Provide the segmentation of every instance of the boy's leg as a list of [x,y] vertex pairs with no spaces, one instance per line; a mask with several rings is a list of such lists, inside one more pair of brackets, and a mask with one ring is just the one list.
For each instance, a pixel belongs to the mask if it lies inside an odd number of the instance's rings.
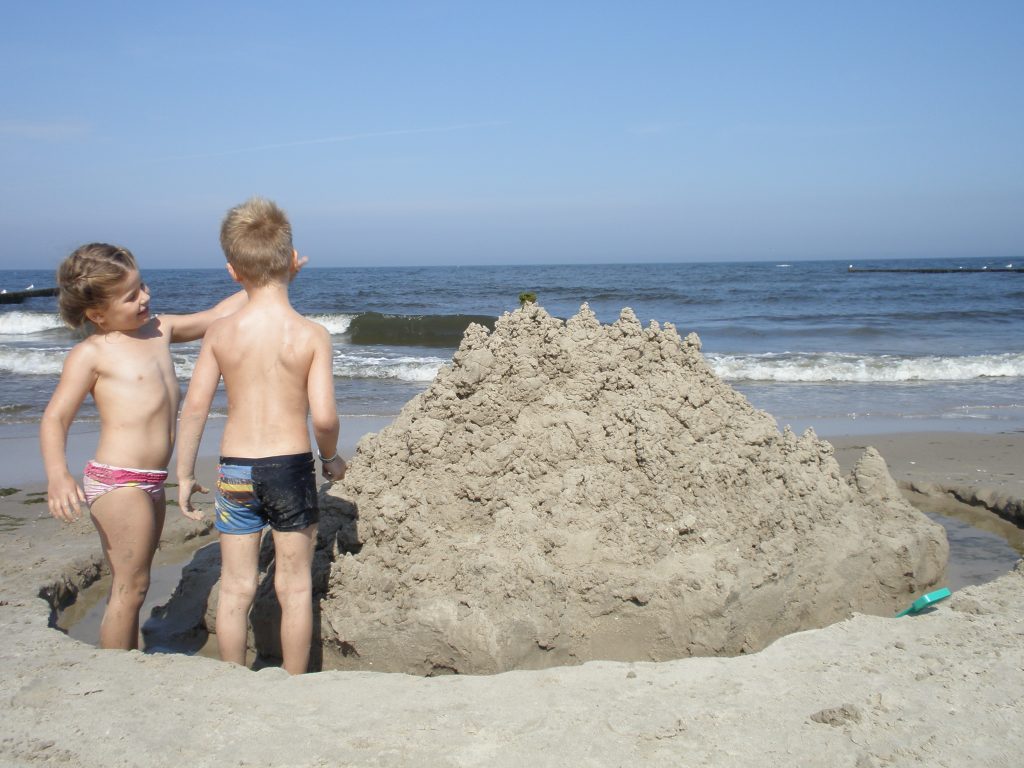
[[313,524],[299,531],[273,531],[275,550],[275,589],[281,609],[281,643],[284,669],[291,674],[302,674],[308,670],[310,649],[312,638],[312,597],[311,568],[315,546],[317,525]]
[[258,561],[261,531],[247,534],[233,534],[221,533],[220,542],[222,565],[216,620],[216,632],[221,660],[245,666],[248,634],[248,617],[256,592],[258,580]]
[[152,560],[161,535],[165,514],[165,503],[157,503],[142,489],[131,487],[122,487],[107,492],[94,501],[90,509],[92,521],[100,536],[105,556],[111,571],[112,583],[107,607],[100,628],[100,648],[135,649],[139,648],[139,612],[148,592]]

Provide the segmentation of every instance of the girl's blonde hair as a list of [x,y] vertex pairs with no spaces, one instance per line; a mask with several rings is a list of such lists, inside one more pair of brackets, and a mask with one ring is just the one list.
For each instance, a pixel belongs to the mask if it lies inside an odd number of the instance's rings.
[[134,256],[126,249],[118,246],[100,243],[91,243],[78,248],[62,262],[57,272],[58,304],[61,317],[72,328],[82,328],[87,321],[86,310],[103,307],[112,296],[114,290],[124,279],[127,274],[138,269]]

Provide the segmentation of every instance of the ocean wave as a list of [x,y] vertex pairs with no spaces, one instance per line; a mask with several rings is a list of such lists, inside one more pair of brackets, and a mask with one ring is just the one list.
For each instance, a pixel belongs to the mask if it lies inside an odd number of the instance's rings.
[[349,314],[315,314],[307,316],[309,319],[322,325],[326,328],[331,335],[341,335],[347,332],[355,315]]
[[64,324],[57,313],[38,313],[19,311],[0,313],[0,335],[29,335],[46,331],[65,328]]
[[172,348],[171,357],[176,376],[181,381],[186,382],[191,378],[198,356],[198,350],[191,354],[186,353]]
[[59,375],[62,370],[66,350],[48,350],[32,349],[0,348],[0,371],[10,373],[25,375]]
[[[34,375],[49,376],[60,375],[63,369],[64,361],[69,349],[65,348],[48,349],[8,347],[2,347],[0,351],[0,372],[22,375]],[[177,377],[185,382],[191,377],[196,359],[196,354],[185,354],[175,351],[171,355]]]
[[383,345],[457,348],[466,329],[472,323],[477,323],[493,329],[496,318],[491,316],[461,314],[447,315],[426,315],[418,316],[385,314],[373,312],[359,314],[352,318],[345,335],[353,345]]
[[962,381],[989,378],[1024,377],[1024,353],[1012,353],[955,357],[932,356],[908,357],[889,355],[869,356],[834,353],[768,353],[756,355],[734,355],[708,354],[707,359],[719,376],[728,381],[767,381],[785,383],[812,382],[896,383],[903,382]]
[[394,379],[410,382],[430,382],[447,360],[434,357],[416,357],[410,356],[388,357],[378,357],[356,356],[335,352],[333,371],[335,376],[348,378]]

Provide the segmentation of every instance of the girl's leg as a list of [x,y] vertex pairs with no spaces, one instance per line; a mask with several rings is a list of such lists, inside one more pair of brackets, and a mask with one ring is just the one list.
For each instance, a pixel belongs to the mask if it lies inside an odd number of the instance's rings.
[[155,504],[146,492],[138,488],[124,487],[107,492],[94,501],[90,510],[92,520],[99,534],[112,577],[111,589],[100,630],[100,648],[135,649],[139,648],[139,613],[149,588],[151,563],[162,532],[165,514],[165,503]]
[[222,565],[216,620],[216,635],[221,659],[244,666],[246,662],[249,612],[255,596],[258,582],[258,561],[261,531],[249,534],[220,534]]
[[312,597],[311,568],[315,546],[317,525],[313,524],[302,531],[273,532],[275,551],[275,589],[281,609],[281,643],[284,669],[291,674],[304,674],[308,669],[310,648],[312,637]]

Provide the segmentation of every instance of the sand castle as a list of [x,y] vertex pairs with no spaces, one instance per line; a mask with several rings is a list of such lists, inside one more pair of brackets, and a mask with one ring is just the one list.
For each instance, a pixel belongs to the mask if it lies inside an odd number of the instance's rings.
[[421,674],[484,673],[578,663],[588,660],[656,660],[752,652],[793,631],[826,625],[859,611],[888,615],[942,579],[948,551],[944,531],[904,501],[880,456],[869,448],[850,478],[843,477],[828,444],[809,431],[799,438],[719,379],[704,360],[696,334],[682,339],[671,325],[643,327],[629,308],[611,325],[601,325],[586,305],[566,323],[531,304],[499,319],[493,332],[470,326],[452,363],[384,431],[363,439],[346,480],[327,495],[318,557],[324,668],[388,670]]

